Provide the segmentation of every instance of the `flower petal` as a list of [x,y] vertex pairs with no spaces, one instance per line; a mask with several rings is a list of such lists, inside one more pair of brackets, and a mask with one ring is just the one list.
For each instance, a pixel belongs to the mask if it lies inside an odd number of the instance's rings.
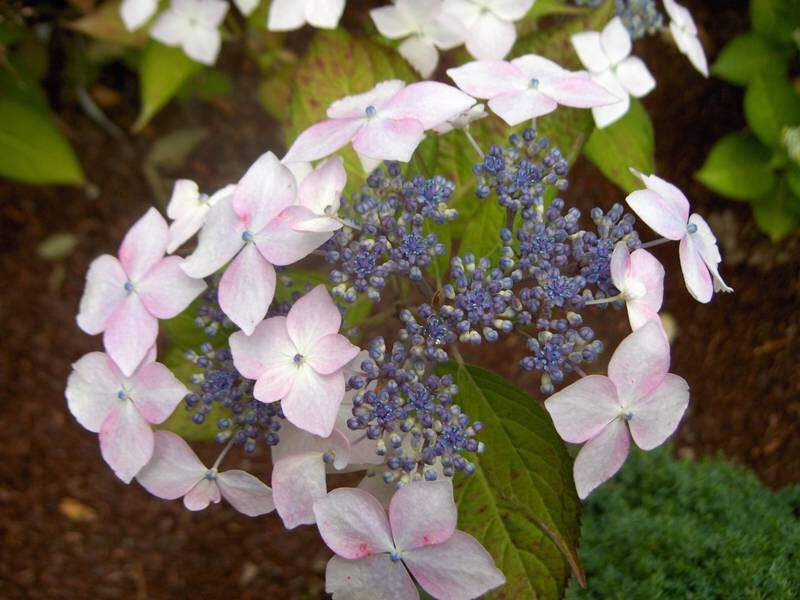
[[271,482],[275,507],[283,522],[286,529],[292,529],[300,525],[315,523],[313,507],[315,501],[325,497],[327,492],[325,464],[320,451],[309,451],[284,457],[274,463]]
[[271,220],[268,225],[253,239],[263,257],[271,263],[281,266],[293,264],[306,257],[323,244],[331,237],[331,231],[323,231],[319,232],[298,230],[300,226],[315,218],[315,214],[306,207],[297,205],[288,207]]
[[335,156],[327,159],[305,177],[299,185],[297,199],[299,204],[307,208],[317,215],[325,214],[326,208],[331,207],[338,209],[341,194],[347,183],[347,174],[341,157]]
[[596,436],[588,441],[580,450],[575,460],[573,471],[576,487],[579,498],[584,499],[598,486],[613,476],[623,465],[628,455],[630,440],[630,435],[623,419],[619,418],[613,421]]
[[299,29],[305,24],[305,2],[301,0],[272,0],[269,11],[267,27],[270,31],[287,31]]
[[516,40],[516,29],[513,23],[499,18],[490,12],[483,12],[469,29],[466,39],[466,48],[474,58],[481,60],[499,60],[504,58],[510,51]]
[[[627,302],[629,318],[633,330],[637,329],[643,325],[660,310],[663,300],[663,284],[665,273],[664,267],[651,253],[643,249],[637,249],[631,255],[629,276],[644,287],[644,295],[636,300]],[[644,318],[635,315],[645,315],[648,317]]]
[[120,401],[117,395],[122,388],[123,375],[107,354],[100,352],[92,352],[82,357],[72,365],[73,369],[68,379],[65,393],[70,411],[79,423],[85,428],[93,432],[99,432],[103,423],[113,409],[119,405]]
[[369,91],[339,99],[331,104],[326,113],[329,119],[357,119],[361,122],[365,120],[367,107],[371,106],[377,110],[382,108],[401,90],[406,86],[405,82],[396,79],[379,82]]
[[289,337],[293,342],[299,353],[304,356],[312,351],[317,342],[326,336],[338,333],[342,322],[341,313],[324,285],[320,284],[297,300],[290,310],[286,320],[286,327]]
[[[449,540],[456,528],[457,510],[453,497],[453,489],[451,483],[446,481],[418,481],[399,487],[390,501],[389,518],[395,545],[399,551],[403,552],[435,544],[440,544]],[[426,507],[424,511],[419,510],[422,506]]]
[[713,295],[714,288],[711,275],[706,264],[694,243],[693,235],[687,235],[680,241],[679,250],[680,262],[686,287],[689,292],[696,301],[703,303],[709,303]]
[[218,201],[210,210],[207,216],[205,224],[199,234],[198,247],[184,262],[181,267],[188,276],[195,278],[206,277],[216,272],[235,256],[245,243],[241,236],[246,228],[242,221],[233,209],[233,196],[226,196]]
[[185,310],[191,303],[207,286],[202,279],[195,279],[188,276],[180,266],[185,260],[177,256],[167,256],[150,269],[136,288],[143,304],[152,315],[160,319],[171,319]]
[[86,275],[86,286],[80,301],[79,312],[77,316],[77,323],[82,330],[91,335],[99,334],[104,330],[109,319],[117,307],[125,300],[127,293],[124,286],[127,281],[127,277],[121,264],[116,258],[110,255],[102,255],[93,260]]
[[589,375],[578,380],[551,396],[545,402],[545,407],[553,420],[556,430],[565,441],[572,443],[581,443],[595,436],[621,413],[621,407],[614,384],[609,378],[599,375]]
[[671,23],[670,28],[673,38],[678,48],[689,60],[692,65],[705,77],[709,76],[708,64],[704,49],[698,37],[678,27],[675,23]]
[[364,112],[356,118],[344,118],[327,120],[314,124],[302,132],[295,140],[283,160],[287,162],[304,162],[313,161],[327,156],[347,144],[366,123]]
[[657,233],[668,239],[679,240],[687,234],[687,219],[688,215],[684,216],[683,206],[675,203],[650,189],[634,191],[626,197],[626,201],[630,207],[642,221]]
[[314,344],[313,348],[308,354],[304,355],[306,362],[318,373],[324,375],[328,375],[341,370],[351,360],[360,353],[360,348],[351,344],[349,340],[344,336],[339,334],[330,334],[321,338]]
[[172,222],[169,228],[169,240],[167,248],[167,253],[173,253],[201,229],[208,213],[209,207],[203,206],[198,206],[194,212]]
[[663,380],[669,368],[670,360],[670,351],[669,344],[659,324],[653,321],[638,329],[624,338],[615,351],[609,362],[608,371],[609,377],[616,387],[620,403],[623,407],[627,407],[652,392]]
[[166,45],[174,47],[179,46],[190,30],[190,26],[186,18],[169,9],[161,13],[157,18],[149,30],[150,37]]
[[590,71],[594,73],[600,73],[606,71],[610,68],[611,64],[602,46],[600,32],[592,31],[588,31],[575,34],[571,37],[572,44],[582,64]]
[[158,320],[148,312],[137,293],[131,293],[114,311],[108,321],[103,337],[103,343],[106,351],[126,376],[130,376],[141,362],[155,342],[158,331]]
[[385,483],[379,472],[372,472],[368,471],[357,487],[375,497],[387,511],[390,505],[391,499],[398,488],[396,483]]
[[221,35],[217,28],[198,26],[190,27],[183,38],[181,45],[187,56],[202,64],[210,66],[215,63],[219,53],[221,45]]
[[133,376],[130,396],[142,416],[149,422],[153,424],[160,424],[172,414],[179,403],[189,392],[185,385],[163,364],[155,362],[151,362],[140,367]]
[[102,425],[99,434],[101,452],[104,459],[122,481],[129,483],[138,472],[145,466],[152,456],[154,443],[151,427],[140,414],[132,401],[120,401],[118,405],[108,416]]
[[660,445],[675,431],[688,405],[690,396],[688,384],[684,379],[676,375],[668,373],[661,384],[647,396],[641,399],[632,406],[633,417],[628,423],[632,437],[637,445],[644,450],[651,450]]
[[610,262],[610,271],[613,284],[619,291],[624,292],[626,288],[627,279],[631,264],[630,253],[626,243],[624,242],[619,242],[615,245]]
[[406,11],[402,10],[396,5],[388,5],[370,10],[369,14],[380,34],[390,39],[399,39],[410,35],[415,32],[417,25]]
[[152,457],[146,465],[136,476],[140,484],[150,493],[160,498],[171,500],[184,496],[205,476],[207,469],[184,439],[171,431],[155,431],[154,436],[154,447]]
[[608,70],[601,73],[593,74],[591,79],[605,88],[616,97],[620,98],[620,101],[612,104],[594,107],[591,109],[597,127],[601,129],[610,125],[624,116],[628,111],[630,107],[630,97],[627,91],[620,83],[612,71]]
[[734,291],[731,287],[727,285],[720,275],[718,268],[722,260],[715,236],[706,221],[699,215],[695,213],[689,217],[689,224],[696,227],[696,232],[690,235],[693,243],[706,265],[712,277],[714,284],[714,291],[730,293]]
[[167,215],[170,219],[175,220],[188,215],[193,214],[198,206],[200,195],[197,183],[188,179],[178,179],[174,185],[171,197],[167,207]]
[[392,562],[386,553],[352,560],[348,560],[336,555],[329,560],[326,570],[326,592],[333,595],[333,600],[375,600],[379,599],[404,600],[419,600],[419,595],[416,587],[401,561]]
[[327,545],[338,555],[346,559],[355,559],[378,553],[391,552],[394,548],[388,520],[383,508],[375,498],[363,490],[348,488],[339,488],[332,491],[322,498],[314,502],[313,509],[320,534]]
[[229,343],[235,368],[245,377],[251,379],[258,379],[265,371],[269,367],[277,364],[290,363],[297,351],[287,332],[286,317],[280,316],[270,318],[260,323],[249,336],[242,332],[236,332],[230,336]]
[[412,118],[400,119],[381,118],[370,121],[360,129],[353,139],[353,147],[359,154],[370,158],[384,160],[395,160],[407,163],[424,137],[424,127],[420,121]]
[[630,55],[632,48],[632,41],[630,35],[627,30],[620,17],[616,16],[606,25],[601,33],[600,42],[604,52],[613,66],[617,64]]
[[233,209],[252,234],[257,234],[284,209],[294,203],[297,193],[297,188],[293,174],[272,152],[265,152],[249,168],[236,187],[233,198]]
[[150,208],[133,226],[127,233],[120,246],[118,255],[121,264],[130,280],[136,283],[164,256],[168,240],[168,225],[159,212],[154,208]]
[[120,9],[120,15],[125,26],[128,31],[132,31],[144,25],[153,15],[156,11],[158,4],[157,0],[123,0]]
[[250,473],[240,470],[230,470],[219,473],[217,477],[217,483],[222,496],[239,512],[248,516],[254,517],[269,513],[275,508],[273,501],[273,492],[266,484]]
[[533,118],[554,112],[558,105],[556,101],[544,94],[533,90],[518,92],[511,92],[497,96],[489,100],[488,104],[491,110],[505,121],[508,125],[513,126]]
[[542,86],[541,91],[561,105],[578,108],[590,108],[618,103],[621,99],[599,84],[586,77],[575,75],[548,82]]
[[309,24],[317,28],[328,29],[334,29],[336,28],[343,13],[345,5],[345,0],[306,0],[305,17]]
[[317,373],[307,364],[297,368],[291,388],[282,400],[281,406],[286,417],[292,424],[321,437],[328,437],[332,433],[336,420],[338,411],[345,392],[345,383],[343,374],[339,372],[328,375],[321,375]]
[[523,18],[528,12],[534,4],[534,0],[494,0],[487,5],[493,13],[502,19],[510,21],[516,21]]
[[220,280],[218,294],[220,307],[229,318],[248,335],[252,333],[258,323],[263,320],[273,299],[276,285],[276,274],[273,266],[261,255],[254,243],[247,243],[237,257],[231,262]]
[[490,590],[505,584],[506,580],[502,572],[495,566],[493,558],[474,537],[461,531],[456,531],[444,542],[436,545],[426,546],[403,553],[402,559],[422,588],[435,598],[464,599],[481,597]]
[[398,47],[398,51],[403,58],[407,60],[416,71],[420,74],[422,78],[427,79],[431,77],[436,69],[439,59],[438,51],[432,42],[426,38],[416,35],[405,39]]
[[191,511],[198,511],[203,510],[208,507],[210,503],[219,503],[221,499],[219,488],[216,482],[203,478],[184,496],[184,506]]
[[527,88],[528,80],[517,66],[511,63],[500,60],[482,60],[471,62],[456,68],[447,69],[447,74],[456,84],[460,88],[469,94],[478,98],[490,98],[514,91],[520,91]]
[[651,92],[656,86],[656,82],[652,75],[643,61],[637,57],[631,56],[622,61],[615,69],[617,79],[630,95],[639,98],[644,96]]

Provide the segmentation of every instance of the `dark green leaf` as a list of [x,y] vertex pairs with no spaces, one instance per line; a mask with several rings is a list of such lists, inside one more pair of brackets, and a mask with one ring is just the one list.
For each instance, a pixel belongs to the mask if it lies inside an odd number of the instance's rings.
[[783,75],[764,73],[755,77],[747,88],[744,101],[744,109],[748,124],[756,135],[765,145],[772,147],[779,145],[783,128],[800,124],[800,96]]
[[800,27],[800,4],[795,0],[751,0],[750,11],[753,30],[779,43],[793,46],[793,32]]
[[791,50],[776,46],[760,35],[753,32],[749,32],[736,37],[727,44],[720,53],[711,68],[713,74],[732,83],[740,85],[747,85],[757,75],[766,71],[773,71],[781,75],[785,74]]
[[490,198],[481,202],[476,214],[469,219],[459,246],[458,253],[463,256],[466,252],[473,253],[476,258],[486,257],[492,259],[496,258],[502,245],[499,235],[501,229],[506,225],[506,210],[500,206],[496,201]]
[[770,194],[753,205],[753,211],[756,222],[761,230],[769,235],[773,242],[778,242],[800,226],[800,216],[796,208],[799,200],[793,195],[785,176]]
[[652,123],[647,112],[638,100],[631,98],[631,105],[627,115],[604,129],[595,128],[584,148],[584,154],[612,181],[628,193],[641,187],[641,181],[629,171],[630,166],[646,174],[654,172],[654,136]]
[[449,364],[444,368],[455,376],[459,388],[458,401],[466,414],[485,425],[480,436],[487,450],[477,458],[475,474],[457,478],[455,495],[459,508],[459,528],[473,535],[487,548],[506,577],[507,583],[495,593],[494,597],[554,599],[562,597],[571,569],[583,580],[583,574],[577,556],[580,504],[575,491],[572,474],[572,462],[549,417],[536,400],[497,375],[474,366]]
[[775,175],[770,168],[771,152],[752,135],[741,133],[732,133],[719,140],[712,149],[703,166],[696,174],[697,179],[714,191],[727,197],[740,200],[749,200],[763,196],[771,190],[775,184]]

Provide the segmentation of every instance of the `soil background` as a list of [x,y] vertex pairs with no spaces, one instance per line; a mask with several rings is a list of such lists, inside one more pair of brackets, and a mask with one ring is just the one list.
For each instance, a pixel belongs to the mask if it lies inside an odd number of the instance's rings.
[[[0,404],[0,598],[182,598],[196,593],[206,598],[316,598],[323,595],[324,567],[329,554],[313,528],[304,527],[287,534],[275,514],[251,520],[220,504],[198,514],[185,511],[180,503],[156,500],[135,484],[124,486],[102,462],[95,435],[82,429],[68,413],[62,391],[72,362],[100,344],[78,331],[74,319],[88,264],[98,253],[114,252],[125,231],[152,202],[153,193],[141,168],[155,140],[166,132],[192,127],[205,127],[207,136],[172,176],[193,178],[208,190],[236,180],[256,157],[269,148],[280,153],[280,130],[257,103],[258,70],[230,45],[223,50],[223,69],[235,75],[233,95],[212,105],[170,106],[139,137],[118,139],[99,128],[72,104],[64,103],[59,111],[92,185],[85,189],[31,187],[0,182]],[[696,456],[720,452],[731,461],[750,466],[767,485],[777,488],[800,480],[800,330],[800,234],[773,246],[754,226],[749,207],[714,196],[693,179],[714,141],[727,132],[744,128],[741,90],[698,75],[670,43],[651,38],[636,47],[660,83],[644,101],[655,123],[658,173],[686,191],[696,211],[708,217],[721,242],[724,276],[737,291],[701,306],[685,292],[674,245],[656,249],[667,270],[665,311],[676,323],[672,371],[686,377],[692,388],[692,403],[675,439],[678,452]],[[728,39],[749,27],[746,1],[686,0],[698,23],[705,48],[712,59]],[[567,199],[585,209],[622,200],[624,195],[583,159],[572,169]],[[108,113],[123,128],[133,122],[136,104],[136,83],[128,74],[104,73],[102,83],[121,94],[124,101]],[[67,258],[54,262],[39,258],[36,247],[49,236],[61,232],[75,233],[80,243]],[[511,341],[475,361],[519,379],[513,365],[519,349]],[[625,318],[606,338],[609,349],[624,335]],[[242,459],[243,467],[265,472],[268,461]],[[522,384],[536,394],[536,382],[525,377]]]

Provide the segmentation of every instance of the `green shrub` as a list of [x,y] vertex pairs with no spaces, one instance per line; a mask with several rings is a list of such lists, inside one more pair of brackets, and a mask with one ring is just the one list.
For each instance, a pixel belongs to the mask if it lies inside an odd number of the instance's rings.
[[669,448],[658,451],[633,454],[620,474],[593,494],[584,506],[581,555],[588,579],[588,590],[582,590],[573,578],[566,598],[638,599],[675,598],[709,599],[756,598],[772,599],[797,598],[800,593],[800,486],[791,486],[776,494],[765,487],[750,472],[717,459],[707,459],[696,463],[671,458]]

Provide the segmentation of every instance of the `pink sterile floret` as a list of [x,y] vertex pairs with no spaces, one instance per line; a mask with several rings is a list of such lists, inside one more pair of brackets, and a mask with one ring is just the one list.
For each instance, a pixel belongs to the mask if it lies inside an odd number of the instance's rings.
[[625,302],[632,330],[636,330],[652,320],[659,321],[658,312],[661,307],[663,299],[663,283],[665,271],[660,262],[651,254],[642,248],[630,253],[625,242],[619,242],[616,246],[612,255],[610,268],[613,284],[620,292]]

